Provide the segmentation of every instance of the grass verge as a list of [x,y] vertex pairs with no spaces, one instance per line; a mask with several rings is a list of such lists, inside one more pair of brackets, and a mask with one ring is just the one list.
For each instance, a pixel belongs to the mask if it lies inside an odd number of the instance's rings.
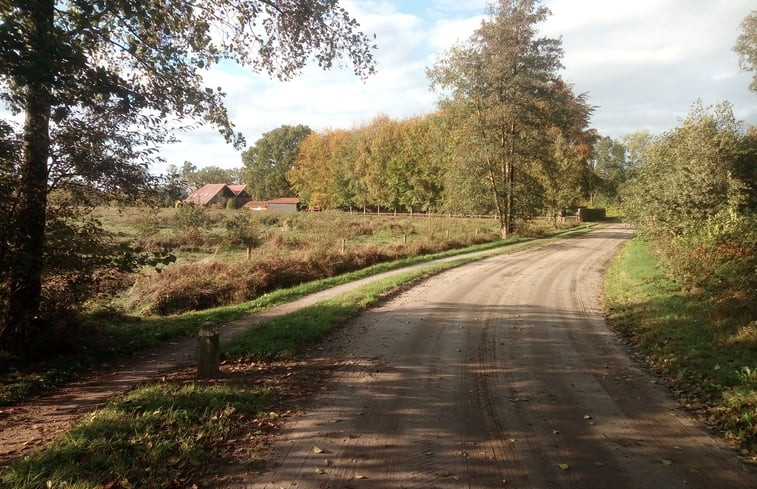
[[704,417],[707,423],[721,430],[727,437],[741,446],[743,456],[757,453],[757,323],[741,324],[734,318],[724,317],[706,297],[702,297],[694,291],[685,291],[669,279],[652,253],[648,243],[636,237],[618,256],[609,270],[605,281],[604,300],[612,324],[631,341],[653,369],[667,378],[672,389],[684,405]]
[[189,487],[215,475],[218,465],[229,456],[227,452],[228,440],[240,434],[245,428],[270,401],[270,394],[264,390],[250,391],[220,386],[199,386],[153,385],[137,389],[81,422],[49,448],[25,458],[0,471],[0,486],[18,489],[59,488],[76,489],[93,489],[98,488],[121,489],[140,488],[153,489]]

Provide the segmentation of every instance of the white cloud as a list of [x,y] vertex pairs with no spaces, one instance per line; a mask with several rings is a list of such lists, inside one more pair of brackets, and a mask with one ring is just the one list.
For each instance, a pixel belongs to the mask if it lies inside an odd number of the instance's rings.
[[[589,102],[598,107],[591,122],[602,133],[615,137],[644,127],[658,133],[674,127],[698,98],[708,105],[729,99],[738,117],[757,125],[757,96],[748,90],[751,74],[738,72],[737,58],[732,50],[741,20],[754,8],[754,0],[548,0],[543,3],[554,12],[540,28],[545,36],[562,36],[565,54],[563,75],[577,91],[589,93]],[[315,129],[347,128],[364,123],[382,113],[397,118],[433,111],[436,96],[430,92],[424,69],[432,65],[438,55],[458,40],[466,40],[479,25],[488,0],[344,0],[340,2],[357,18],[366,33],[376,33],[378,74],[362,82],[347,67],[325,72],[308,66],[300,77],[286,83],[266,79],[227,64],[206,76],[209,86],[222,86],[227,93],[227,107],[238,129],[246,135],[248,144],[253,144],[263,133],[284,124],[306,124]],[[169,163],[181,164],[186,159],[198,165],[241,166],[240,155],[209,127],[179,135],[183,142],[164,148],[163,153]]]
[[589,93],[589,102],[599,106],[591,122],[603,133],[617,137],[627,132],[645,128],[658,132],[672,128],[687,114],[692,104],[698,99],[709,105],[728,100],[734,104],[738,116],[753,124],[757,122],[757,113],[754,109],[755,95],[748,91],[749,75],[737,72],[737,57],[731,50],[741,21],[754,6],[752,0],[638,0],[631,2],[588,0],[553,0],[547,3],[554,15],[543,25],[542,32],[550,36],[562,35],[565,54],[563,61],[565,78],[575,85],[576,91]]

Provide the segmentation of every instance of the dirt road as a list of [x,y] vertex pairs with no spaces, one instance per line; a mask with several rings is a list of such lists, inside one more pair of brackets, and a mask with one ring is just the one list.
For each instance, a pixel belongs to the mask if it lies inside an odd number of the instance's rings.
[[494,257],[440,274],[360,317],[326,344],[323,356],[335,356],[343,366],[303,414],[286,426],[269,472],[238,479],[230,487],[271,488],[581,488],[757,488],[757,477],[677,406],[657,381],[630,360],[621,342],[607,328],[597,304],[601,272],[608,259],[631,233],[619,226],[520,253]]

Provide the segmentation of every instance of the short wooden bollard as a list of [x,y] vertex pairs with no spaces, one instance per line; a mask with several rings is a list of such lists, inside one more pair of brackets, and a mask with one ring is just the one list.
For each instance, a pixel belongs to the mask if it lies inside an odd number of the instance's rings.
[[197,362],[197,376],[203,378],[210,378],[217,377],[219,373],[220,355],[219,332],[217,327],[213,323],[207,322],[202,324],[198,333]]

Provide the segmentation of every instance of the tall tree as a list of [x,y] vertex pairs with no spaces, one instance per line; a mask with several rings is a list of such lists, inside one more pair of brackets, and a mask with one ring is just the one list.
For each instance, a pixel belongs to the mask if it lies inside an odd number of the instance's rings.
[[434,125],[437,119],[433,114],[422,117],[416,117],[403,121],[399,134],[401,139],[400,146],[402,150],[401,157],[406,164],[405,177],[407,181],[407,190],[400,196],[400,203],[408,210],[418,210],[427,211],[433,209],[438,209],[441,204],[443,185],[443,170],[435,142],[438,131]]
[[441,105],[452,105],[467,143],[463,165],[474,167],[469,171],[484,178],[498,217],[503,238],[513,233],[519,186],[526,182],[525,176],[534,162],[546,158],[550,142],[546,129],[552,124],[544,118],[555,112],[550,108],[552,92],[551,85],[559,80],[558,71],[561,67],[562,46],[558,39],[542,38],[537,36],[536,24],[546,19],[549,11],[535,0],[500,0],[488,8],[488,16],[467,42],[454,47],[441,58],[429,72],[433,86],[442,90],[446,96]]
[[215,184],[219,183],[226,184],[231,184],[238,183],[239,176],[242,172],[238,169],[226,169],[213,165],[212,165],[182,173],[183,178],[190,190],[199,188],[207,184]]
[[357,23],[335,0],[208,0],[204,1],[166,0],[12,0],[0,2],[0,97],[12,110],[25,113],[21,162],[19,171],[16,231],[10,246],[13,257],[8,282],[9,295],[3,302],[0,348],[18,352],[29,351],[44,335],[49,323],[40,312],[46,236],[45,231],[47,198],[52,186],[80,182],[105,188],[121,188],[143,182],[156,145],[171,140],[170,126],[175,120],[201,120],[216,126],[227,140],[241,146],[243,138],[235,132],[223,103],[223,92],[203,86],[202,70],[227,58],[282,79],[293,77],[310,60],[327,69],[343,54],[351,60],[357,75],[365,76],[373,72],[372,47]]
[[556,217],[560,210],[576,206],[579,202],[590,195],[593,174],[589,162],[597,136],[593,129],[586,130],[593,108],[588,104],[585,93],[575,97],[570,86],[559,79],[549,85],[550,93],[549,102],[544,111],[544,122],[549,125],[543,129],[551,141],[549,154],[539,159],[535,174],[544,192],[541,208],[548,214]]
[[242,159],[244,167],[243,174],[248,193],[254,200],[266,200],[289,196],[291,192],[291,186],[287,178],[287,174],[292,168],[300,147],[301,142],[312,132],[310,128],[304,125],[291,126],[285,125],[263,134],[254,145],[242,153]]
[[748,201],[749,183],[744,177],[744,167],[750,167],[753,171],[754,141],[746,138],[742,123],[736,120],[729,104],[723,103],[707,109],[697,102],[681,126],[654,138],[644,146],[638,170],[624,190],[624,207],[626,214],[648,235],[670,239],[685,238],[691,234],[697,234],[710,222],[722,222],[738,214]]
[[596,190],[605,202],[613,204],[619,204],[619,193],[621,185],[627,180],[629,167],[627,159],[627,148],[621,143],[608,136],[605,136],[598,140],[594,147],[593,169],[599,180]]
[[740,27],[741,31],[733,48],[739,57],[739,62],[741,70],[755,72],[749,87],[751,91],[757,92],[757,11],[751,11],[742,22]]

